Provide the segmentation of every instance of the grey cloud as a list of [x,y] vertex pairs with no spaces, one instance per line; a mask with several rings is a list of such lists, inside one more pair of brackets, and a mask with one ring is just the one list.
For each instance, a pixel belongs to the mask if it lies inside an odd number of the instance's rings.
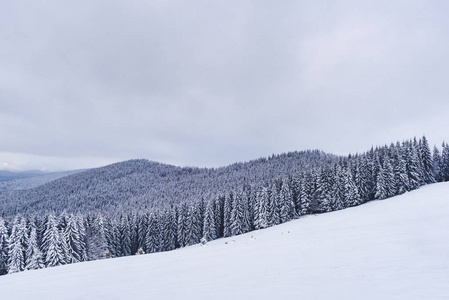
[[0,13],[0,114],[1,162],[22,156],[41,160],[46,168],[69,168],[84,158],[94,166],[108,161],[144,157],[154,160],[183,165],[216,166],[286,151],[316,148],[341,154],[366,150],[371,146],[426,133],[433,143],[448,137],[444,130],[449,124],[444,117],[448,113],[449,27],[445,16],[449,5],[441,1],[311,1],[267,1],[45,1],[3,1]]

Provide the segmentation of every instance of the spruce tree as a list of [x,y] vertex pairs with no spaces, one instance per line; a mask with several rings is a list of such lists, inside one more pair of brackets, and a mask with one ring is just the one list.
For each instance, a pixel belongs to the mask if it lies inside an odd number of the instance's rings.
[[357,187],[353,179],[352,174],[350,168],[347,168],[344,175],[344,181],[345,187],[344,185],[345,197],[347,205],[348,206],[354,206],[358,205],[362,203],[358,188]]
[[394,172],[393,167],[390,162],[390,159],[387,155],[384,159],[383,172],[385,186],[387,194],[387,197],[390,197],[396,195],[397,187],[395,179],[395,175]]
[[368,201],[369,199],[370,188],[368,182],[369,177],[368,174],[368,167],[366,163],[366,159],[362,159],[360,156],[357,160],[355,170],[354,182],[357,188],[360,195],[361,204],[362,203]]
[[385,172],[384,168],[380,165],[379,168],[379,172],[377,176],[376,191],[375,197],[378,199],[384,199],[388,197],[388,191],[385,180],[386,176],[385,177]]
[[442,181],[441,166],[441,157],[440,152],[436,146],[434,146],[432,162],[432,168],[435,179],[436,182],[440,182]]
[[260,229],[267,228],[268,226],[268,213],[267,213],[270,200],[270,195],[271,193],[268,187],[261,187],[260,191],[255,202],[254,213],[254,224],[256,229]]
[[207,241],[215,240],[217,237],[216,221],[215,210],[215,201],[212,200],[207,202],[206,206],[204,222],[203,233],[203,238]]
[[280,222],[283,223],[288,221],[294,218],[295,216],[295,207],[294,205],[292,192],[289,184],[288,180],[284,179],[282,182],[282,184],[280,192]]
[[423,179],[426,184],[433,183],[435,182],[431,152],[428,142],[425,136],[423,136],[419,143],[420,149],[420,155],[422,164],[422,169]]
[[82,237],[78,227],[78,223],[74,215],[70,214],[66,219],[66,226],[63,230],[64,237],[68,248],[67,252],[68,256],[68,263],[74,263],[83,261],[83,252],[85,248],[84,241],[84,237]]
[[317,211],[322,213],[324,212],[328,212],[332,210],[330,201],[331,197],[330,197],[332,186],[331,181],[330,183],[329,177],[328,170],[324,169],[322,169],[318,175],[317,178],[317,190],[319,197],[319,201],[317,209]]
[[271,195],[268,209],[269,217],[269,226],[272,226],[277,225],[281,223],[280,210],[281,202],[280,197],[280,193],[279,189],[278,184],[275,180],[271,186]]
[[398,145],[397,145],[396,149],[397,153],[397,157],[395,166],[394,167],[395,180],[396,186],[396,190],[395,194],[399,195],[405,193],[405,192],[410,190],[410,184],[407,170],[406,157],[404,152],[403,154],[403,148]]
[[194,203],[189,206],[188,211],[186,222],[186,245],[190,246],[191,245],[198,244],[200,241],[202,237],[202,229],[203,225],[201,222],[201,217],[200,215],[201,213],[198,206],[198,203]]
[[162,247],[161,246],[161,251],[170,251],[175,249],[176,247],[176,223],[174,222],[175,218],[174,212],[172,210],[166,209],[162,213],[161,217],[162,215],[161,221],[159,225],[160,227]]
[[441,167],[442,181],[449,181],[449,144],[445,143],[443,143],[443,147],[441,159]]
[[37,241],[37,235],[36,228],[32,228],[30,232],[30,235],[28,241],[28,247],[26,251],[26,255],[25,268],[27,270],[40,269],[45,267],[44,261],[43,259],[43,255],[40,249],[39,248]]
[[[186,231],[187,231],[186,227],[187,209],[187,205],[184,203],[177,207],[178,212],[177,215],[178,215],[177,226],[177,245],[180,247],[185,247],[186,245]],[[150,231],[150,227],[148,228],[147,237],[150,235],[149,229]],[[148,226],[150,226],[150,224],[151,219],[150,217]]]
[[[79,239],[78,248],[79,246],[78,251],[80,259],[80,261],[86,261],[88,260],[87,249],[87,235],[86,228],[83,216],[79,213],[77,213],[74,217],[78,231]],[[106,234],[105,225],[102,218],[101,218],[97,221],[101,224],[97,225],[101,228],[102,232],[98,235],[101,235],[101,238],[99,240],[100,245],[98,246],[102,247],[103,251],[106,251],[108,247],[107,246]]]
[[219,197],[214,201],[215,215],[215,226],[217,233],[217,238],[222,237],[223,237],[223,219],[224,197]]
[[128,213],[126,217],[128,221],[129,234],[130,238],[130,250],[131,255],[133,255],[137,253],[139,248],[138,239],[138,219],[137,214],[133,211],[129,213]]
[[[161,248],[161,236],[159,223],[159,219],[158,215],[154,212],[152,212],[149,217],[148,222],[147,235],[145,241],[146,249],[146,253],[152,253],[159,252]],[[178,228],[180,234],[181,232],[181,238],[183,239],[181,242],[181,247],[185,246],[184,236],[186,231],[184,228]],[[186,217],[182,214],[180,214],[181,221],[184,226],[184,222],[183,218]]]
[[345,208],[346,207],[345,194],[344,185],[345,187],[343,172],[341,166],[338,164],[336,164],[335,168],[332,198],[331,200],[331,204],[332,210],[340,210]]
[[8,257],[9,241],[8,230],[5,223],[4,219],[0,216],[0,275],[2,275],[7,274],[8,268],[7,269]]
[[409,142],[407,146],[407,169],[408,173],[409,183],[410,190],[414,190],[418,188],[424,181],[422,179],[422,170],[420,166],[420,161],[419,159],[417,150],[413,143]]
[[225,197],[224,201],[223,216],[224,214],[223,227],[223,236],[225,237],[229,237],[232,235],[231,230],[231,215],[233,198],[234,198],[233,194],[232,193],[227,197]]
[[8,270],[8,274],[19,272],[25,270],[25,265],[27,245],[27,237],[25,220],[21,216],[17,215],[14,219],[10,237],[9,238],[9,247]]
[[43,235],[42,246],[42,250],[44,254],[45,258],[45,263],[46,267],[51,267],[66,264],[67,259],[64,252],[63,245],[63,237],[61,233],[58,228],[58,223],[55,215],[52,212],[48,217]]
[[131,227],[128,219],[126,215],[122,215],[120,221],[119,227],[120,241],[121,252],[123,256],[128,256],[132,254],[131,235]]
[[313,192],[313,184],[312,179],[313,181],[312,175],[309,173],[305,173],[305,174],[301,183],[300,190],[300,215],[305,215],[310,213],[311,211],[310,207],[311,205]]
[[254,206],[255,194],[252,189],[251,186],[247,185],[244,189],[243,193],[244,201],[246,216],[245,218],[248,220],[248,231],[254,230],[254,218],[253,220],[254,212]]
[[[114,219],[109,218],[105,218],[102,223],[103,223],[103,230],[104,236],[106,243],[106,247],[107,251],[105,254],[105,258],[114,257],[119,257],[121,256],[119,244],[119,237],[117,221]],[[88,245],[88,249],[92,247],[89,246],[90,243],[85,243]],[[86,226],[86,230],[88,233],[88,226]],[[86,241],[91,240],[88,238],[86,238]]]
[[[87,257],[87,260],[93,260],[106,258],[107,256],[111,256],[115,257],[125,255],[121,252],[122,250],[120,228],[121,228],[120,221],[114,222],[111,228],[107,230],[104,217],[100,214],[92,217],[87,223],[85,244],[86,252],[82,251],[81,254],[83,257]],[[85,228],[82,221],[78,219],[78,228],[82,230]],[[108,237],[114,239],[108,241]],[[108,232],[108,230],[113,230],[113,232]],[[111,246],[111,250],[109,247],[109,242]]]
[[238,192],[235,196],[232,206],[231,215],[231,235],[236,235],[248,232],[250,229],[250,221],[248,204],[247,200],[244,196],[243,192]]
[[[148,225],[148,213],[144,213],[146,214],[139,215],[138,218],[137,237],[138,248],[142,248],[142,249],[146,254],[147,252],[147,251],[145,243],[146,234]],[[174,221],[175,225],[176,227],[176,221],[175,223]]]
[[301,205],[300,203],[301,201],[300,196],[301,182],[301,178],[299,174],[295,174],[290,181],[292,183],[290,183],[293,199],[293,200],[295,207],[295,216],[299,216],[300,214],[300,209]]

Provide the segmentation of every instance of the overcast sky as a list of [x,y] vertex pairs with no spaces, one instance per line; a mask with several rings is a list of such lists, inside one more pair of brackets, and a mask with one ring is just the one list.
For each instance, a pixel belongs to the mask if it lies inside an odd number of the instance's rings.
[[0,169],[27,169],[60,170],[93,167],[133,158],[143,158],[182,166],[220,166],[295,150],[318,149],[338,154],[362,152],[372,147],[425,134],[433,145],[449,139],[449,1],[228,1],[166,1],[112,0],[42,1],[0,0]]

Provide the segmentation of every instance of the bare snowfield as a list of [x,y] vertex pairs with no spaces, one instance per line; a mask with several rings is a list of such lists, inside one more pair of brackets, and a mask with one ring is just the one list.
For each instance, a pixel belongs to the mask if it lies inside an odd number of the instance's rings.
[[230,238],[213,241],[204,246],[198,245],[169,252],[81,263],[46,269],[19,273],[0,277],[0,296],[1,300],[26,299],[74,299],[78,300],[125,299],[356,299],[449,299],[449,182],[431,185],[403,195],[332,213],[305,217],[274,227]]

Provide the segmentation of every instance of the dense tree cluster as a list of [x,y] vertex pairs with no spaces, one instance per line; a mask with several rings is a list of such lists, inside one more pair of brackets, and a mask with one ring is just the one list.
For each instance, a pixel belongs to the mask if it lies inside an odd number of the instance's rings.
[[[281,175],[271,177],[259,176],[264,180],[256,180],[254,184],[248,179],[221,193],[209,198],[188,199],[144,210],[140,209],[125,211],[99,213],[95,211],[78,213],[64,211],[57,216],[54,211],[47,214],[31,214],[0,218],[0,274],[11,273],[109,257],[117,257],[143,253],[167,251],[223,237],[233,236],[283,223],[303,215],[328,212],[355,206],[374,199],[383,199],[416,189],[423,185],[443,181],[449,181],[449,145],[443,142],[442,153],[435,147],[432,154],[427,140],[424,136],[421,140],[415,139],[372,149],[366,153],[341,157],[333,157],[320,154],[322,161],[318,164],[314,156],[312,168],[289,168],[284,165]],[[232,174],[251,174],[234,165],[231,169],[240,171]],[[207,172],[196,169],[191,176],[204,176]],[[231,175],[227,176],[223,173],[230,182],[234,182]],[[258,166],[258,170],[268,170]]]
[[326,154],[320,151],[304,151],[277,155],[244,163],[238,163],[225,167],[208,169],[204,168],[179,167],[142,160],[135,160],[127,161],[70,175],[32,188],[19,190],[11,185],[8,190],[0,191],[0,216],[7,217],[19,214],[38,213],[61,213],[65,211],[72,213],[110,212],[128,210],[140,210],[174,205],[184,202],[215,198],[226,193],[231,190],[237,190],[248,184],[256,185],[269,181],[273,178],[282,177],[301,170],[318,168],[321,164],[335,160],[337,156]]

